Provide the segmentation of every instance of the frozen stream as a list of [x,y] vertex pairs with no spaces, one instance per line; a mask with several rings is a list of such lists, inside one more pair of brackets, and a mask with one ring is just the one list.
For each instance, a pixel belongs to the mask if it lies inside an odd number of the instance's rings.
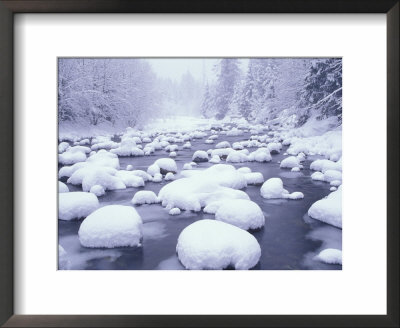
[[[308,269],[341,270],[341,265],[325,264],[313,259],[323,248],[342,248],[342,230],[307,217],[307,211],[313,203],[329,194],[330,183],[311,180],[309,166],[316,157],[308,157],[301,172],[292,172],[286,169],[280,169],[279,164],[287,147],[284,147],[280,154],[272,156],[272,161],[267,163],[249,162],[233,165],[238,168],[244,166],[250,167],[253,172],[261,172],[266,180],[273,177],[280,177],[283,181],[284,187],[290,191],[302,191],[305,199],[297,200],[275,199],[270,201],[260,196],[260,186],[249,186],[244,190],[262,209],[266,218],[265,227],[258,231],[249,231],[258,239],[262,252],[260,261],[254,269],[273,270],[299,270]],[[139,206],[135,207],[143,219],[143,247],[137,248],[94,249],[81,247],[77,234],[82,220],[74,221],[58,221],[59,244],[67,251],[70,262],[70,269],[84,269],[95,270],[100,269],[113,270],[126,269],[130,270],[183,269],[177,258],[175,250],[179,234],[188,225],[198,220],[206,218],[213,219],[214,215],[184,211],[180,215],[172,216],[160,204]],[[124,190],[108,191],[99,200],[101,206],[115,204],[133,206],[130,201],[137,190],[151,190],[157,193],[168,182],[163,180],[162,183],[147,182],[143,188],[128,188]],[[136,169],[146,170],[156,159],[169,156],[165,150],[159,150],[150,156],[136,157],[120,157],[121,170],[130,164]],[[207,150],[216,146],[205,144],[205,138],[191,141],[192,149],[179,150],[175,160],[180,170],[185,163],[191,162],[193,153],[197,150]],[[250,134],[246,133],[238,137],[220,136],[217,142],[225,140],[231,143],[249,139]],[[207,162],[198,164],[195,170],[207,168],[213,164]],[[81,187],[68,184],[70,191],[80,191]],[[251,152],[257,148],[248,148]]]

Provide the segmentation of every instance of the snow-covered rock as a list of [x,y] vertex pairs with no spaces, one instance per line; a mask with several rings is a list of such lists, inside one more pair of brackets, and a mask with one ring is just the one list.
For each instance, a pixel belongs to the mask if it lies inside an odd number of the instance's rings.
[[165,207],[169,208],[178,207],[184,210],[200,211],[202,207],[206,206],[210,202],[222,199],[234,199],[241,198],[248,199],[247,194],[242,191],[234,190],[243,188],[248,185],[243,174],[237,171],[233,166],[224,164],[217,164],[205,170],[201,171],[196,170],[182,171],[183,178],[174,181],[162,187],[158,195]]
[[218,209],[215,214],[215,220],[226,222],[245,230],[253,229],[257,229],[263,227],[265,223],[264,215],[260,207],[254,202],[249,200],[239,199],[233,200],[226,200]]
[[325,173],[325,171],[330,170],[342,171],[342,166],[341,161],[335,162],[332,161],[327,159],[320,159],[313,161],[310,165],[310,169],[315,171],[319,171],[323,173]]
[[315,172],[311,175],[311,179],[313,180],[320,181],[325,181],[325,178],[323,173],[321,172],[317,172],[319,171]]
[[68,142],[61,142],[58,146],[58,152],[61,153],[65,152],[69,147],[70,147]]
[[120,166],[118,156],[103,149],[101,150],[100,150],[95,154],[89,157],[86,162],[93,165],[105,167],[110,167],[115,169],[119,169]]
[[173,215],[172,216],[181,214],[181,210],[178,208],[173,208],[169,211],[169,215]]
[[142,177],[138,176],[132,171],[121,170],[116,172],[115,177],[116,177],[122,180],[126,187],[142,187],[146,184],[145,183]]
[[219,156],[218,155],[214,155],[209,161],[210,163],[217,164],[221,162],[221,160]]
[[300,162],[298,158],[294,156],[291,156],[286,158],[281,161],[280,166],[282,168],[289,168],[291,169],[295,167],[299,167],[300,166]]
[[207,162],[208,160],[208,155],[206,151],[199,150],[195,152],[192,157],[192,161],[197,162]]
[[342,251],[337,249],[328,248],[321,251],[314,259],[328,264],[338,264],[342,265]]
[[63,153],[58,155],[58,160],[60,164],[65,165],[71,165],[79,162],[83,162],[86,161],[86,154],[83,152],[76,152],[70,151],[70,149],[67,150],[67,151]]
[[60,181],[58,181],[58,192],[60,193],[64,193],[69,192],[69,189],[67,185]]
[[261,254],[261,249],[256,239],[251,234],[246,231],[226,223],[214,220],[200,220],[190,225],[183,230],[179,236],[176,250],[180,261],[187,269],[197,270],[204,269],[223,269],[231,266],[239,270],[245,270],[254,267],[259,261]]
[[120,147],[113,149],[110,150],[110,152],[118,155],[119,156],[144,156],[144,151],[138,147],[137,148],[136,141],[139,141],[132,138],[126,138],[121,141]]
[[162,174],[160,173],[156,173],[153,178],[152,181],[153,182],[157,183],[162,182]]
[[298,167],[293,167],[291,170],[291,172],[300,172],[300,168]]
[[133,166],[131,165],[127,165],[126,170],[128,171],[132,171],[133,170]]
[[174,150],[173,152],[170,152],[169,157],[174,158],[178,155],[177,154]]
[[226,159],[226,162],[237,163],[247,162],[248,160],[248,156],[238,151],[237,151],[233,150],[235,151],[230,152]]
[[141,190],[137,192],[136,192],[131,202],[136,205],[148,204],[152,204],[159,203],[160,201],[156,194],[152,191],[146,190]]
[[165,175],[165,181],[170,181],[175,180],[175,177],[173,173],[169,172]]
[[59,193],[59,213],[58,218],[61,220],[70,220],[83,218],[87,216],[99,207],[99,203],[97,198],[94,194],[86,192],[69,192],[67,193]]
[[104,188],[100,185],[95,185],[90,188],[90,193],[92,193],[96,195],[98,197],[99,197],[105,194],[105,192]]
[[135,209],[131,206],[113,205],[108,205],[97,210],[88,216],[82,223],[79,229],[78,234],[80,242],[84,247],[96,248],[97,247],[103,248],[126,247],[140,246],[142,237],[142,222],[141,218]]
[[153,164],[148,167],[147,172],[149,175],[154,176],[155,174],[159,174],[160,172],[160,168],[157,164]]
[[260,148],[255,151],[249,154],[248,156],[248,160],[251,161],[264,162],[268,162],[272,160],[271,154],[267,148]]
[[318,201],[313,204],[308,211],[308,215],[313,218],[332,225],[337,227],[342,228],[342,187],[340,186],[337,190],[331,193],[325,198]]
[[174,160],[171,158],[159,158],[161,159],[157,159],[154,163],[155,164],[160,168],[160,172],[161,174],[165,174],[169,172],[176,173],[177,173],[177,166],[175,160]]
[[288,191],[283,188],[283,183],[281,179],[279,178],[271,178],[264,182],[260,190],[262,198],[270,199],[285,198],[285,195],[289,194],[288,193]]
[[231,148],[231,146],[229,142],[227,141],[221,141],[223,142],[218,142],[220,143],[216,144],[215,148],[218,149],[227,148]]
[[280,153],[280,152],[282,148],[282,144],[280,143],[272,142],[268,144],[267,147],[271,154],[276,154]]
[[262,173],[258,172],[251,172],[249,173],[244,173],[245,178],[248,185],[254,185],[263,184],[264,180]]
[[[82,191],[90,191],[91,188],[96,185],[100,185],[106,190],[112,190],[125,189],[126,187],[122,179],[115,176],[117,171],[110,168],[100,167],[95,167],[91,168],[87,168],[83,177],[82,182]],[[74,183],[76,175],[85,169],[83,169],[82,169],[75,172],[68,180],[69,183]]]
[[341,171],[333,170],[326,170],[324,173],[324,180],[327,182],[338,181],[342,180],[342,173]]

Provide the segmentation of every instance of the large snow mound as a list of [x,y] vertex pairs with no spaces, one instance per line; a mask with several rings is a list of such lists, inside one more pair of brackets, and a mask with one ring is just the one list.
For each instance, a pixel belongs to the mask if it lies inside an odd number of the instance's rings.
[[94,194],[86,192],[69,192],[67,193],[59,193],[59,213],[58,218],[61,220],[70,220],[83,218],[87,216],[99,207],[99,203],[97,198]]
[[126,247],[140,246],[142,237],[142,222],[141,218],[137,212],[133,207],[120,205],[110,205],[101,208],[95,211],[84,220],[81,225],[78,233],[80,242],[82,246],[94,248],[98,247],[103,248]]
[[294,192],[290,194],[287,190],[283,188],[283,183],[281,179],[279,178],[271,178],[266,181],[263,184],[260,190],[261,195],[263,198],[270,199],[278,199],[282,198],[287,199],[300,199],[304,198],[304,197],[303,193],[299,192]]
[[290,156],[282,160],[281,164],[280,162],[280,167],[283,168],[289,168],[291,169],[295,167],[299,167],[300,163],[299,159],[298,158],[294,156]]
[[264,215],[260,207],[254,202],[249,200],[241,199],[237,199],[233,200],[228,200],[224,201],[222,205],[218,209],[215,214],[215,220],[226,222],[245,230],[253,229],[257,229],[263,227],[265,223]]
[[337,190],[331,193],[325,198],[318,201],[313,204],[308,211],[308,215],[313,218],[332,225],[337,227],[342,228],[342,185]]
[[218,221],[205,219],[195,222],[184,229],[179,236],[176,250],[180,261],[186,269],[196,270],[209,269],[220,270],[231,266],[239,270],[245,270],[254,267],[259,261],[261,254],[261,249],[255,237],[246,231],[229,224]]
[[162,187],[158,195],[163,205],[169,208],[177,207],[183,210],[199,211],[210,202],[223,199],[249,199],[245,192],[238,190],[247,186],[245,175],[237,171],[233,166],[224,164],[218,164],[202,171],[186,170],[181,173],[183,178],[174,181]]

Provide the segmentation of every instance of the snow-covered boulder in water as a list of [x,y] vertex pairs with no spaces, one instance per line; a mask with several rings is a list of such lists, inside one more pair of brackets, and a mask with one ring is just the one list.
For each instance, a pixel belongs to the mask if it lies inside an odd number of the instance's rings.
[[207,162],[208,160],[208,156],[207,152],[200,150],[199,150],[195,152],[192,157],[192,161],[197,162]]
[[266,181],[265,181],[260,190],[261,195],[263,198],[270,199],[282,199],[280,198],[287,199],[300,199],[304,198],[304,194],[300,192],[296,192],[290,193],[285,189],[283,187],[283,183],[281,179],[279,178],[271,178]]
[[228,267],[232,267],[239,270],[245,270],[250,269],[258,263],[261,255],[261,249],[255,237],[246,231],[230,224],[214,220],[210,220],[206,219],[195,222],[184,229],[179,236],[176,250],[180,261],[186,269],[198,270],[205,269],[209,269],[220,270]]
[[181,212],[182,211],[178,208],[173,208],[169,211],[169,215],[175,216],[173,215],[179,215]]
[[140,191],[136,192],[132,200],[132,203],[136,205],[149,204],[153,204],[161,202],[153,191],[143,190]]
[[84,247],[97,248],[132,247],[140,246],[142,237],[142,219],[134,208],[130,206],[114,205],[110,205],[101,208],[89,215],[81,224],[78,234],[80,242]]
[[233,150],[235,151],[230,152],[227,157],[226,160],[227,164],[229,162],[234,163],[238,163],[247,162],[248,160],[248,156],[238,151]]
[[169,172],[173,173],[177,173],[177,166],[175,160],[174,160],[171,158],[161,158],[157,160],[153,163],[155,164],[160,168],[160,172],[161,174],[165,174]]
[[291,156],[286,158],[281,161],[280,166],[282,168],[289,168],[291,169],[295,167],[299,167],[300,166],[300,162],[298,158],[294,156]]
[[340,186],[337,190],[331,193],[325,198],[318,201],[313,204],[308,211],[308,215],[313,218],[332,225],[337,227],[342,228],[342,187]]
[[263,183],[264,182],[264,178],[261,172],[250,172],[248,173],[244,173],[245,178],[248,185],[258,185]]
[[236,226],[242,229],[246,230],[253,229],[257,229],[263,227],[265,223],[264,215],[260,207],[254,202],[249,200],[239,199],[229,200],[224,201],[222,205],[218,209],[215,214],[215,219],[219,221],[225,222]]
[[59,193],[59,212],[58,219],[63,220],[69,221],[70,220],[83,218],[87,216],[99,207],[99,203],[97,198],[94,194],[86,192],[70,192],[66,193]]

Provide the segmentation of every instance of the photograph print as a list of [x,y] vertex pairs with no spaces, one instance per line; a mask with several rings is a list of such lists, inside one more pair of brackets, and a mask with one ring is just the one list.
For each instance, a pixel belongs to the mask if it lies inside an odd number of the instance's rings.
[[58,62],[58,150],[58,224],[58,270],[342,270],[342,58],[125,58],[59,57]]

